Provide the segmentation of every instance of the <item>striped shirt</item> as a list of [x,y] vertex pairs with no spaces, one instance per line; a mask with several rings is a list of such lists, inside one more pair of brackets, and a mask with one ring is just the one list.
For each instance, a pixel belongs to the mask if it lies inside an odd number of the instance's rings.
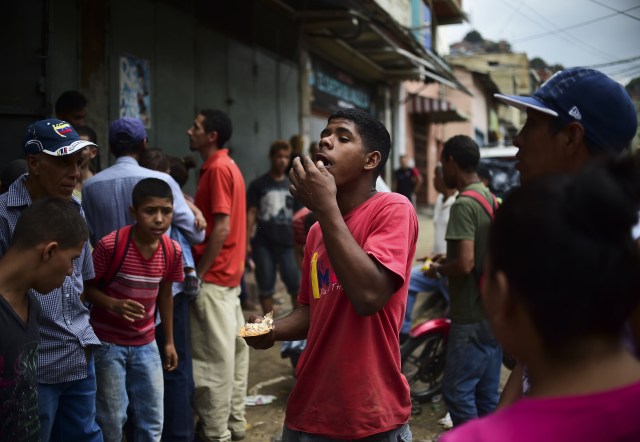
[[115,230],[130,224],[134,222],[130,209],[132,202],[132,191],[136,184],[144,178],[157,178],[163,180],[171,187],[173,195],[173,215],[172,226],[179,228],[191,244],[203,242],[206,233],[195,228],[195,216],[186,203],[182,191],[174,179],[168,174],[141,167],[133,157],[126,156],[118,158],[114,164],[92,177],[84,183],[82,193],[82,205],[85,212],[90,234],[91,243],[95,244],[99,240]]
[[[155,339],[155,321],[156,303],[160,282],[181,282],[185,278],[182,266],[182,251],[177,241],[172,241],[175,248],[175,254],[171,268],[166,271],[165,254],[174,253],[174,249],[164,251],[160,241],[153,256],[147,260],[143,257],[131,238],[127,253],[118,272],[108,286],[101,289],[107,295],[117,299],[129,299],[138,302],[144,306],[145,310],[144,317],[133,322],[127,320],[110,311],[94,306],[91,312],[91,323],[97,335],[101,341],[122,345],[131,345],[136,346],[148,344]],[[96,280],[101,280],[107,273],[114,255],[116,231],[99,240],[93,252],[93,257],[96,274]]]
[[[85,347],[101,344],[89,323],[89,312],[79,299],[84,288],[83,281],[94,278],[94,271],[89,244],[86,243],[79,258],[73,260],[73,274],[66,277],[62,286],[44,295],[33,290],[29,291],[41,302],[42,310],[39,323],[41,336],[38,359],[38,383],[53,384],[72,381],[87,378],[87,360]],[[25,186],[26,173],[13,183],[6,194],[0,195],[0,257],[6,253],[18,219],[23,210],[33,202]],[[72,197],[73,202],[84,217],[78,200]]]

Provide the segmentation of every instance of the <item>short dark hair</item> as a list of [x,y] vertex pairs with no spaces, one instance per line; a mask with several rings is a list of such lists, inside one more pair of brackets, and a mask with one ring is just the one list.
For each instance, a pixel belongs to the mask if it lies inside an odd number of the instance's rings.
[[630,234],[632,226],[637,223],[640,204],[640,171],[630,158],[589,165],[579,175],[549,176],[540,178],[524,185],[509,195],[496,213],[495,221],[492,226],[489,245],[490,267],[489,278],[498,271],[504,272],[515,296],[519,296],[530,315],[550,355],[559,358],[571,357],[571,349],[580,338],[586,336],[606,336],[615,339],[620,333],[628,316],[640,299],[640,250]]
[[58,115],[67,114],[74,111],[84,109],[87,105],[87,100],[84,95],[79,92],[74,90],[70,90],[62,93],[57,100],[55,104],[55,113]]
[[88,228],[85,220],[81,214],[79,209],[72,201],[58,197],[44,197],[35,201],[29,206],[23,210],[17,223],[10,242],[10,246],[22,250],[35,247],[45,242],[56,241],[63,250],[76,247],[82,242],[88,240]]
[[479,163],[480,157],[479,145],[472,139],[470,137],[463,135],[456,135],[447,140],[444,144],[443,149],[441,154],[441,158],[444,159],[451,157],[462,170],[466,172],[475,172]]
[[224,147],[231,137],[232,135],[233,129],[231,121],[228,115],[224,112],[220,110],[204,109],[198,113],[204,117],[203,126],[206,133],[217,132],[218,136],[218,147]]
[[181,188],[185,185],[188,180],[189,176],[189,169],[196,167],[196,163],[193,157],[187,156],[182,158],[174,157],[169,157],[170,172],[168,173],[171,175]]
[[335,119],[342,119],[350,121],[354,123],[359,134],[362,139],[364,148],[367,153],[378,151],[382,157],[379,165],[375,172],[376,177],[384,167],[388,159],[391,147],[391,139],[389,133],[382,123],[363,110],[353,108],[351,109],[338,110],[330,115],[328,122]]
[[110,148],[111,152],[114,156],[118,158],[134,154],[140,154],[144,152],[145,148],[145,140],[139,140],[132,143],[122,144],[114,144],[110,143]]
[[152,148],[144,151],[140,156],[139,165],[146,168],[166,173],[170,169],[169,163],[169,159],[167,155],[164,151],[159,148]]
[[92,143],[97,144],[97,135],[95,131],[90,127],[85,125],[86,126],[80,126],[76,128],[75,129],[78,135],[81,136],[86,136]]
[[476,171],[478,175],[481,179],[485,179],[490,182],[492,178],[492,176],[491,171],[487,165],[482,163],[479,163],[476,169]]
[[275,140],[271,145],[269,151],[269,157],[271,157],[276,153],[282,150],[288,151],[291,152],[292,148],[290,144],[285,140]]
[[149,198],[167,198],[173,203],[173,195],[171,187],[163,180],[156,178],[146,178],[139,181],[134,187],[132,193],[132,206],[135,208],[139,207]]

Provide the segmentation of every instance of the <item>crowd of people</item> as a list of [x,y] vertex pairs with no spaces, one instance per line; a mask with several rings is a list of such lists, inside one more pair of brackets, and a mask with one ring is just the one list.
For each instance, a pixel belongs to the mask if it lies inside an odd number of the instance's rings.
[[[527,111],[527,122],[514,140],[523,185],[499,203],[478,175],[479,147],[471,138],[458,134],[445,142],[433,177],[436,189],[435,242],[428,266],[413,267],[419,227],[413,198],[423,179],[405,160],[393,179],[400,193],[375,190],[392,148],[388,129],[363,110],[347,109],[334,112],[307,156],[280,139],[268,148],[269,169],[247,185],[227,146],[234,130],[229,116],[221,110],[201,109],[187,132],[191,150],[202,159],[194,198],[183,192],[193,160],[172,157],[149,144],[142,121],[124,117],[110,123],[108,144],[115,163],[100,171],[96,133],[84,125],[86,99],[76,92],[64,93],[53,117],[27,126],[23,143],[24,159],[7,164],[0,176],[0,427],[1,441],[226,441],[246,438],[245,400],[249,366],[249,346],[267,350],[277,341],[304,342],[285,416],[282,438],[284,442],[377,441],[412,441],[410,388],[401,370],[400,346],[410,330],[412,306],[419,291],[439,291],[446,295],[451,322],[442,391],[454,428],[442,441],[572,440],[627,441],[640,439],[640,424],[633,415],[640,404],[640,362],[636,359],[640,325],[640,257],[638,215],[640,208],[640,158],[627,152],[638,125],[635,109],[624,88],[597,70],[577,68],[558,72],[531,97],[497,95],[500,100]],[[241,289],[248,262],[255,270],[262,315],[250,315],[254,323],[273,310],[277,272],[291,298],[292,309],[262,335],[241,338],[238,333],[245,321],[241,303]],[[503,349],[519,361],[501,395],[499,383]]]

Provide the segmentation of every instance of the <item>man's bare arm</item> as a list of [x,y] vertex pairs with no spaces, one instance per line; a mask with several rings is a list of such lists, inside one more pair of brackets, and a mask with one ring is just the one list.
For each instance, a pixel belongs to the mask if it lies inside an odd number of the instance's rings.
[[203,255],[198,264],[196,271],[199,278],[202,279],[209,269],[210,269],[219,253],[230,231],[230,217],[226,214],[218,214],[214,214],[214,225],[212,230]]

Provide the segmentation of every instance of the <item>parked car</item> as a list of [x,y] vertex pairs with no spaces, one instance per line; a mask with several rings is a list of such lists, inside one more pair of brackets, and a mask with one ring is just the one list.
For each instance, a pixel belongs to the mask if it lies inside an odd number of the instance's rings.
[[480,163],[489,169],[491,177],[489,186],[492,192],[498,197],[503,198],[513,189],[520,185],[520,173],[515,167],[516,162],[515,158],[518,148],[511,146],[498,146],[494,147],[480,147]]

